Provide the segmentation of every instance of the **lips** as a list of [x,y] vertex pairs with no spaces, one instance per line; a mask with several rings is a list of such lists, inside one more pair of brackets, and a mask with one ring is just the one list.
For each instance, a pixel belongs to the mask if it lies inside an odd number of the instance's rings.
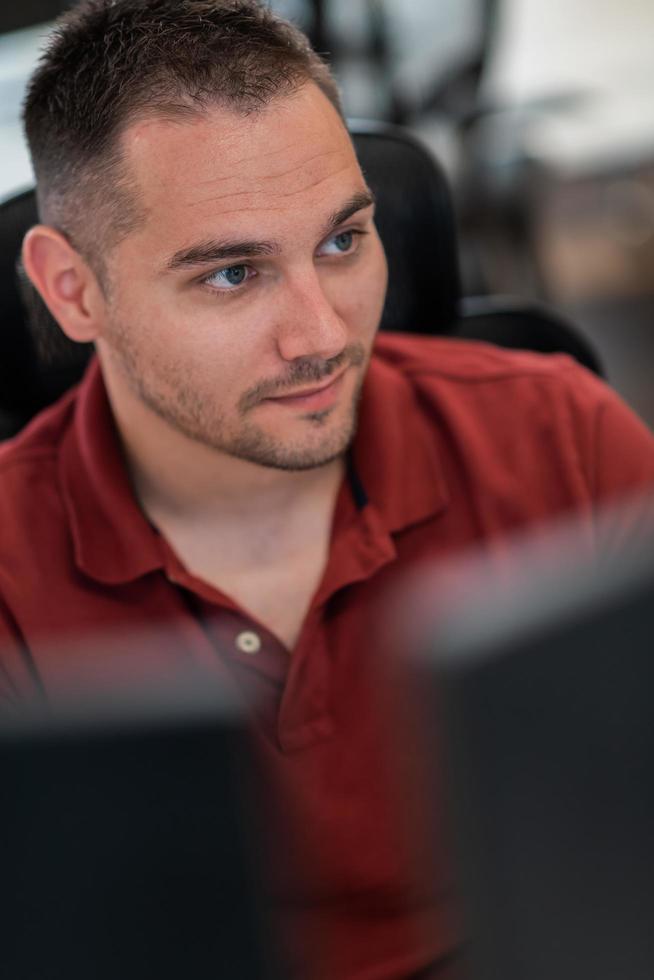
[[344,372],[336,376],[328,378],[324,383],[315,387],[301,390],[283,398],[289,398],[304,397],[313,395],[320,391],[324,390],[332,385],[341,377]]
[[309,389],[304,389],[291,395],[270,398],[268,401],[281,405],[312,408],[327,407],[337,396],[341,386],[345,371],[329,379],[322,384]]

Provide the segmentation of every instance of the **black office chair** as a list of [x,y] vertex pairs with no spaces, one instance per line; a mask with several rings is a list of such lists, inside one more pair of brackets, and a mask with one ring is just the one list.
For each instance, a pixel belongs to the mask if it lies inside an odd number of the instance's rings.
[[[380,329],[427,334],[443,334],[493,342],[504,346],[549,352],[565,351],[601,376],[602,368],[590,345],[565,320],[534,304],[488,298],[462,299],[459,271],[457,236],[449,188],[442,170],[426,148],[404,130],[382,123],[352,122],[351,130],[364,173],[378,200],[377,225],[387,253],[389,265],[389,289]],[[32,288],[18,277],[16,269],[22,238],[27,229],[38,220],[34,193],[31,188],[0,203],[0,297],[3,327],[0,336],[0,439],[18,431],[38,410],[53,401],[78,380],[91,353],[92,345],[78,345],[67,341]]]
[[389,261],[389,288],[381,329],[429,334],[447,334],[465,339],[487,341],[504,347],[533,350],[545,353],[566,352],[598,375],[605,376],[600,361],[589,342],[570,323],[541,304],[512,297],[463,297],[459,270],[457,233],[450,189],[441,167],[424,145],[405,130],[385,123],[355,121],[350,126],[362,168],[378,200],[377,224]]

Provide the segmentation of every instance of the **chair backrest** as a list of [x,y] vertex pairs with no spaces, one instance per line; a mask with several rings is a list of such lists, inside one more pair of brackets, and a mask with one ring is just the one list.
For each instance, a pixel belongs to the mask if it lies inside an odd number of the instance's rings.
[[[600,365],[590,346],[561,318],[531,304],[499,304],[471,310],[462,303],[456,228],[450,191],[443,170],[425,146],[404,130],[388,124],[353,121],[350,127],[364,174],[378,201],[377,224],[387,253],[389,268],[389,288],[380,329],[428,334],[448,334],[494,342],[500,345],[550,351],[567,351],[600,374]],[[29,189],[0,202],[0,308],[3,314],[0,335],[0,439],[14,433],[39,409],[53,401],[79,378],[93,347],[57,341],[63,335],[30,285],[22,284],[16,270],[22,239],[28,228],[38,220],[34,191]],[[30,325],[38,322],[38,335],[56,339],[47,359],[40,356]]]
[[450,189],[442,168],[424,145],[402,128],[383,123],[352,121],[350,127],[358,157],[366,179],[377,198],[377,226],[385,248],[389,267],[389,287],[381,325],[382,330],[431,334],[451,334],[458,317],[461,292],[456,228]]
[[63,335],[33,287],[21,280],[17,267],[22,240],[26,232],[38,219],[34,190],[30,188],[7,198],[0,206],[0,439],[13,434],[39,410],[53,401],[79,379],[92,350],[91,346],[62,342],[59,354],[49,359],[39,356],[31,321],[39,321],[39,333],[50,334],[56,340]]
[[0,345],[0,411],[7,419],[8,426],[12,416],[19,417],[33,410],[37,386],[36,373],[37,362],[31,336],[25,321],[25,309],[20,295],[16,266],[21,240],[26,230],[36,219],[36,208],[33,191],[29,190],[9,198],[0,205],[0,298],[1,322]]
[[542,304],[510,297],[484,297],[462,298],[456,223],[449,186],[442,168],[426,147],[402,128],[384,123],[353,121],[350,126],[361,167],[378,200],[377,224],[387,255],[389,267],[389,289],[381,325],[381,330],[457,336],[463,339],[485,341],[509,348],[534,350],[543,353],[566,352],[601,377],[604,373],[600,360],[589,341],[568,321]]
[[481,297],[465,297],[461,303],[459,320],[453,333],[462,339],[485,341],[507,348],[532,350],[543,353],[563,352],[572,356],[581,364],[601,377],[606,376],[599,357],[592,345],[581,332],[564,318],[538,302],[518,300],[512,297]]

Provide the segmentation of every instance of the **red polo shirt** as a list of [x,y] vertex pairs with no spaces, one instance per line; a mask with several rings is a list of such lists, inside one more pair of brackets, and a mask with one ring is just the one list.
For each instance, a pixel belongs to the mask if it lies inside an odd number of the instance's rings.
[[[421,882],[407,820],[409,805],[398,788],[387,747],[398,739],[381,713],[371,684],[378,647],[375,629],[380,599],[399,574],[419,561],[441,558],[478,543],[500,562],[510,532],[575,509],[584,525],[589,552],[597,548],[594,516],[598,505],[654,486],[654,438],[608,387],[566,357],[507,352],[487,345],[386,334],[379,337],[365,386],[350,470],[337,498],[328,563],[291,656],[269,631],[227,595],[192,576],[138,508],[130,486],[98,366],[93,363],[80,387],[35,419],[23,433],[0,450],[0,697],[14,706],[37,685],[54,697],[72,670],[101,675],[107,665],[84,638],[108,636],[112,676],[173,676],[190,662],[258,694],[251,723],[265,776],[283,811],[293,852],[275,888],[295,935],[304,941],[293,946],[299,976],[347,980],[397,980],[409,977],[451,952],[455,939],[450,918],[446,869]],[[601,546],[611,548],[637,530],[638,511],[632,508],[629,525],[616,519]],[[150,625],[158,629],[156,642],[134,641]]]

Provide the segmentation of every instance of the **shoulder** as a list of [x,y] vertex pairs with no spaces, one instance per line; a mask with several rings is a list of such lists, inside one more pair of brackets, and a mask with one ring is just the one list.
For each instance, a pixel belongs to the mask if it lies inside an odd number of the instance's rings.
[[39,413],[18,435],[0,444],[0,506],[22,490],[34,493],[42,483],[51,489],[51,473],[57,462],[61,443],[72,422],[76,392],[72,390],[65,395],[60,401]]
[[447,430],[450,443],[458,445],[467,456],[523,468],[528,464],[533,471],[547,459],[550,471],[578,472],[592,498],[606,498],[654,486],[654,435],[610,386],[567,355],[502,349],[491,344],[440,337],[426,338],[413,335],[381,334],[375,348],[375,356],[406,379],[422,412],[441,430]]
[[480,424],[490,410],[490,418],[513,413],[515,425],[519,424],[521,416],[515,414],[519,408],[531,418],[530,410],[543,419],[553,420],[552,413],[569,420],[587,418],[621,401],[614,391],[603,381],[566,354],[544,354],[527,351],[503,349],[487,343],[448,338],[390,334],[380,335],[375,346],[375,356],[402,374],[424,399],[431,400],[443,407],[449,403],[483,413]]
[[62,442],[71,425],[75,401],[75,392],[69,392],[61,400],[35,417],[21,433],[0,445],[0,569],[15,568],[22,564],[24,558],[43,542],[42,532],[63,516],[62,496],[59,479],[59,459]]
[[420,379],[458,383],[462,388],[479,384],[500,384],[524,378],[552,378],[558,383],[566,374],[590,375],[566,354],[542,354],[529,351],[504,349],[485,342],[454,339],[449,337],[425,337],[416,335],[385,333],[378,336],[375,346],[375,355],[385,362],[394,366],[407,376]]
[[0,443],[0,480],[4,481],[12,478],[12,474],[24,467],[56,455],[62,439],[71,424],[78,389],[72,389],[58,401],[36,415],[20,433],[12,438]]

